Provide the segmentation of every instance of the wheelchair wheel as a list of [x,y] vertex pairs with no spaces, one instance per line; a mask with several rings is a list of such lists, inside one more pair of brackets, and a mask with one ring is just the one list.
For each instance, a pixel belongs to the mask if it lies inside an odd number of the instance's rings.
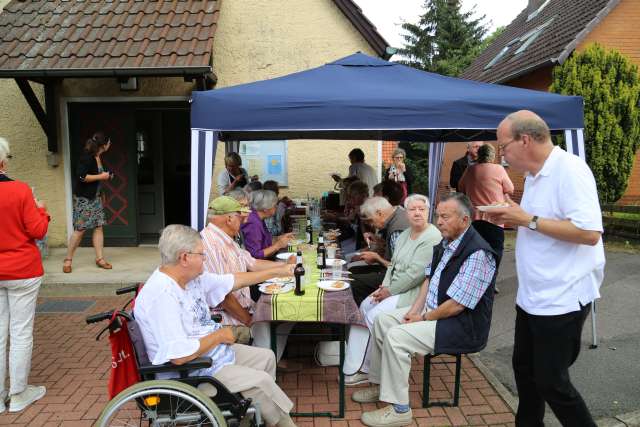
[[147,425],[155,427],[174,426],[226,427],[226,422],[221,412],[212,400],[194,387],[174,380],[153,380],[138,383],[122,391],[107,404],[95,425],[99,427],[111,427],[141,425]]

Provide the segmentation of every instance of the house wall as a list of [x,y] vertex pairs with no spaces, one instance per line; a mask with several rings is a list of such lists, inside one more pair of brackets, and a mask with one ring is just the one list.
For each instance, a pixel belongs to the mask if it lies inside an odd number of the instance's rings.
[[[577,47],[577,51],[583,50],[589,45],[596,42],[610,49],[616,49],[640,67],[640,24],[640,1],[634,0],[621,0],[618,4],[603,20]],[[626,191],[618,202],[620,204],[640,204],[640,149],[636,155],[632,171]]]
[[[331,0],[301,2],[296,0],[281,0],[276,2],[249,0],[222,1],[219,21],[214,43],[213,67],[218,79],[217,88],[272,78],[323,65],[339,58],[359,51],[375,57],[375,52]],[[309,195],[318,196],[323,192],[333,188],[334,183],[330,176],[330,172],[338,172],[345,176],[349,166],[347,154],[353,148],[360,147],[365,153],[365,161],[375,168],[378,161],[377,141],[293,140],[288,145],[288,169],[289,187],[283,190],[283,194],[298,197]],[[214,180],[223,168],[224,146],[220,144],[217,151],[214,172]],[[212,196],[218,195],[214,188]]]
[[[367,42],[330,0],[300,2],[293,0],[279,1],[276,8],[273,2],[250,0],[223,1],[214,42],[214,71],[218,77],[217,88],[270,78],[318,66],[358,51],[376,56]],[[49,229],[49,244],[55,246],[66,245],[68,209],[66,200],[64,152],[67,148],[61,130],[59,135],[60,147],[59,166],[47,167],[47,143],[45,135],[14,81],[9,79],[0,79],[0,88],[6,108],[0,109],[0,135],[10,141],[14,157],[9,170],[10,175],[34,187],[36,195],[47,203],[52,219]],[[352,148],[359,147],[364,150],[367,162],[375,167],[378,156],[376,141],[295,141],[289,145],[289,188],[283,191],[296,197],[308,194],[318,195],[334,186],[328,173],[336,171],[345,175],[349,165],[347,154]],[[116,97],[141,101],[148,97],[189,96],[194,84],[184,82],[182,78],[138,78],[139,88],[136,92],[121,91],[116,79],[65,79],[60,88],[60,97],[65,98],[103,98]],[[221,171],[224,144],[220,144],[217,150],[215,176]],[[44,106],[44,97],[41,85],[31,84]],[[0,8],[9,1],[0,0]]]

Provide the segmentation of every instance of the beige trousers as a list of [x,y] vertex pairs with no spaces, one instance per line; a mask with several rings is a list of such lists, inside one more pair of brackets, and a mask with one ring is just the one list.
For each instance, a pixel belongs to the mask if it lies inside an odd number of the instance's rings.
[[375,320],[372,335],[373,342],[369,375],[369,382],[380,385],[380,401],[396,404],[409,404],[409,377],[413,355],[424,355],[433,353],[435,338],[436,321],[423,321],[406,324],[402,323],[403,316],[408,312],[409,306],[384,313],[380,313]]
[[240,392],[244,397],[249,398],[258,403],[263,418],[269,425],[276,425],[283,415],[288,415],[294,405],[291,401],[275,382],[276,365],[274,353],[269,349],[263,349],[235,343],[232,347],[235,353],[235,364],[226,366],[215,373],[214,377],[220,381],[232,392]]

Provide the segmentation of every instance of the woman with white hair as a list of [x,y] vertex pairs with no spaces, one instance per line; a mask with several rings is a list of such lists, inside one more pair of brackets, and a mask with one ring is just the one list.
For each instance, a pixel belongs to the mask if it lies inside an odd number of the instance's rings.
[[375,319],[379,314],[398,308],[412,305],[420,290],[420,285],[425,281],[425,267],[430,264],[433,253],[433,247],[441,241],[442,237],[438,229],[428,222],[428,212],[429,202],[426,196],[414,194],[407,197],[404,204],[409,219],[409,227],[400,234],[396,242],[395,249],[383,280],[378,289],[369,295],[360,305],[360,310],[365,320],[367,327],[352,326],[350,329],[346,356],[343,370],[346,375],[345,381],[346,385],[355,385],[368,381],[369,360],[369,338]]
[[278,198],[274,191],[267,190],[257,190],[250,193],[251,212],[246,221],[241,227],[245,248],[254,258],[265,259],[272,258],[279,250],[287,247],[289,243],[293,238],[293,233],[286,233],[274,239],[267,227],[264,220],[272,216],[276,213]]
[[[5,412],[5,400],[10,397],[9,412],[19,412],[46,394],[45,386],[33,386],[27,384],[30,371],[33,342],[33,328],[37,296],[44,272],[40,253],[35,243],[35,239],[41,239],[46,235],[50,218],[43,203],[35,199],[31,189],[26,183],[8,178],[7,169],[12,158],[8,141],[0,137],[0,211],[2,215],[0,230],[0,413]],[[6,370],[6,345],[9,344],[9,372],[10,386],[8,392],[5,388]]]

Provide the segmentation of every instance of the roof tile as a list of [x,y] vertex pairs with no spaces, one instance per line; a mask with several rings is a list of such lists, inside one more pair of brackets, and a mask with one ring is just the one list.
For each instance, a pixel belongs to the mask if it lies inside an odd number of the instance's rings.
[[0,16],[0,72],[46,69],[60,71],[75,69],[132,68],[158,67],[165,68],[198,66],[207,68],[210,64],[214,35],[220,7],[220,0],[163,0],[63,1],[13,0],[5,6]]

